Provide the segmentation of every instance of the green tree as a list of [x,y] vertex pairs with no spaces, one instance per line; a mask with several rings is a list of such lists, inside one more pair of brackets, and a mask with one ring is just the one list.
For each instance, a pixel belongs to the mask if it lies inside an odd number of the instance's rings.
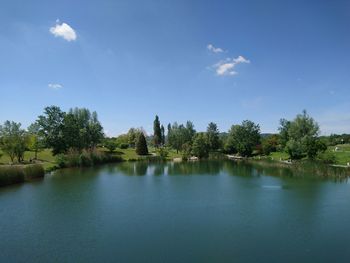
[[63,139],[63,124],[65,113],[61,111],[60,107],[55,106],[51,106],[44,109],[44,114],[39,116],[37,123],[41,126],[39,132],[41,136],[43,136],[46,147],[51,148],[54,155],[65,152],[66,151],[66,147],[65,143]]
[[178,151],[182,150],[182,146],[187,143],[191,145],[193,140],[193,138],[196,133],[193,123],[189,121],[188,120],[185,127],[183,124],[178,125],[176,122],[172,125],[170,130],[168,126],[168,141],[169,145],[173,148],[178,152]]
[[165,129],[163,125],[161,125],[161,143],[164,147],[166,138],[165,133]]
[[186,143],[182,145],[182,151],[181,156],[182,154],[182,160],[186,161],[191,157],[192,153],[192,145],[188,143]]
[[281,119],[280,122],[280,127],[278,128],[279,132],[279,142],[281,146],[281,148],[285,148],[289,139],[289,133],[288,133],[291,123],[291,122],[285,119]]
[[[98,119],[97,112],[91,112],[85,108],[75,108],[70,110],[68,114],[69,118],[67,122],[66,120],[67,118],[64,119],[64,129],[67,134],[64,134],[65,140],[67,144],[67,148],[72,148],[77,150],[88,149],[93,149],[102,141],[103,137],[103,128]],[[72,140],[73,132],[76,138]]]
[[189,143],[191,144],[193,140],[195,135],[196,135],[196,130],[195,130],[193,122],[189,121],[186,122],[185,130],[183,131],[184,135],[183,134],[184,140],[183,144],[184,143]]
[[208,125],[207,130],[206,137],[207,135],[207,144],[209,148],[209,150],[214,151],[219,149],[220,145],[219,131],[216,124],[212,122],[211,121]]
[[254,149],[260,142],[260,129],[259,125],[249,120],[244,120],[241,125],[233,125],[229,132],[229,136],[227,144],[227,149],[234,149],[242,156],[251,156]]
[[44,147],[43,138],[40,134],[40,124],[39,126],[38,122],[33,122],[28,128],[28,148],[35,153],[35,155],[34,159],[37,160],[37,155]]
[[168,122],[167,129],[166,143],[169,144],[169,139],[171,131],[171,124],[169,123]]
[[[300,159],[306,156],[311,159],[313,159],[320,153],[324,152],[327,148],[325,143],[321,141],[318,137],[319,133],[319,127],[317,123],[313,118],[309,116],[305,110],[301,113],[303,114],[298,114],[294,120],[289,122],[289,124],[286,129],[287,129],[287,136],[288,140],[286,144],[285,149],[289,154],[292,159]],[[282,132],[281,136],[285,136],[283,133],[285,133],[285,129],[280,128],[280,133]]]
[[199,158],[207,158],[209,153],[209,148],[207,144],[207,137],[205,133],[197,133],[193,141],[192,148],[192,154]]
[[107,137],[104,141],[103,146],[108,149],[110,153],[113,153],[117,147],[117,144],[114,139],[108,138]]
[[167,158],[169,154],[169,149],[168,151],[167,147],[160,147],[157,149],[158,155],[159,155],[161,159],[166,160],[166,158]]
[[17,123],[12,121],[5,121],[3,125],[0,125],[0,129],[1,147],[3,151],[4,152],[9,155],[12,163],[16,157],[18,162],[22,162],[24,158],[24,154],[26,147],[28,139],[27,135],[24,129],[21,129],[21,123]]
[[118,147],[124,149],[128,148],[129,146],[129,138],[127,134],[123,134],[119,135],[116,139],[117,148]]
[[140,132],[138,136],[138,138],[136,144],[136,153],[139,155],[148,155],[148,149],[146,140],[145,136],[143,132]]
[[279,136],[275,134],[274,134],[262,139],[262,151],[264,155],[268,155],[272,152],[276,152],[277,150],[278,145],[279,141]]
[[45,107],[44,114],[40,116],[37,122],[40,127],[39,133],[44,139],[45,145],[50,148],[51,148],[54,155],[61,153],[65,153],[70,150],[81,152],[83,149],[90,150],[94,149],[103,139],[103,129],[98,119],[96,111],[91,113],[87,108],[78,108],[70,109],[69,113],[62,112],[60,108],[56,106],[49,107]]
[[156,114],[153,126],[154,133],[153,136],[153,142],[155,146],[156,147],[158,148],[162,143],[162,133],[160,125],[159,117]]
[[136,145],[137,140],[141,131],[139,130],[141,129],[131,128],[130,128],[127,134],[128,136],[128,140],[130,147],[134,148]]

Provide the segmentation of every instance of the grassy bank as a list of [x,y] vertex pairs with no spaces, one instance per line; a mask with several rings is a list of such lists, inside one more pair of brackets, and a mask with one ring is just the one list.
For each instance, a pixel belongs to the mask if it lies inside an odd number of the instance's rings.
[[[36,162],[40,164],[44,167],[45,170],[49,170],[56,166],[56,159],[54,155],[53,157],[51,150],[49,149],[45,149],[45,150],[38,152],[38,154]],[[35,153],[30,151],[26,151],[24,155],[24,158],[25,162],[29,162],[30,159],[32,159],[32,161],[35,157]],[[8,155],[4,154],[3,155],[0,160],[0,165],[6,165],[10,163],[11,161]]]
[[[330,155],[334,155],[334,164],[339,165],[347,165],[347,163],[350,163],[350,144],[340,144],[342,145],[330,146],[328,147],[325,153],[326,154]],[[287,154],[289,153],[281,152],[272,152],[268,157],[272,160],[289,160],[290,158],[291,157]]]
[[42,165],[38,164],[32,164],[28,165],[1,165],[0,168],[0,186],[4,186],[12,184],[20,183],[34,179],[44,177],[45,171]]

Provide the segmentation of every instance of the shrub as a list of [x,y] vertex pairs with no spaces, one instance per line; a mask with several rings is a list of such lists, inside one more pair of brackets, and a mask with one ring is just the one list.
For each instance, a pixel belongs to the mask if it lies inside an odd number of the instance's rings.
[[130,146],[126,143],[121,143],[119,146],[120,149],[126,149]]
[[84,151],[79,155],[79,166],[85,167],[90,166],[91,166],[95,163],[93,163],[92,154],[88,153],[90,152]]
[[30,165],[27,165],[23,166],[24,178],[24,180],[28,180],[36,178],[40,178],[44,177],[45,173],[43,166],[39,164],[34,164]]
[[14,166],[7,165],[3,166],[0,166],[0,186],[2,186],[19,183],[24,181],[24,177],[23,170],[18,166]]
[[188,143],[186,143],[182,145],[182,156],[181,156],[183,161],[187,161],[191,156],[192,149],[190,144]]
[[106,163],[114,162],[118,162],[122,161],[122,157],[109,154],[95,150],[91,151],[84,151],[81,153],[74,152],[70,152],[66,155],[57,155],[56,159],[57,163],[60,168],[71,167],[83,167]]
[[336,162],[336,156],[331,152],[324,152],[319,154],[318,153],[317,159],[323,162],[328,164],[332,164]]
[[117,146],[116,142],[112,139],[106,139],[104,143],[104,147],[108,149],[110,153],[114,152],[117,147]]
[[139,135],[138,139],[136,143],[136,153],[139,155],[148,155],[148,149],[146,139],[143,133],[141,132]]
[[159,147],[157,151],[158,153],[160,158],[164,160],[168,157],[169,153],[169,150],[165,147],[160,147],[160,149]]
[[65,168],[67,163],[67,159],[66,155],[62,154],[58,154],[57,156],[56,154],[56,161],[57,165],[61,168]]
[[44,177],[45,172],[41,164],[33,164],[31,165],[13,165],[15,166],[8,165],[0,166],[0,186],[2,186],[19,183],[36,178],[39,178]]

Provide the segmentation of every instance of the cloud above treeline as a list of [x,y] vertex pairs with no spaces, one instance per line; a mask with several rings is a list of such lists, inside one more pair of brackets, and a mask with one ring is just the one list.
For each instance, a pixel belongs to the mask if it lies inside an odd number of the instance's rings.
[[251,61],[247,59],[240,55],[236,58],[228,58],[224,60],[220,61],[214,65],[213,66],[218,76],[232,76],[238,74],[238,73],[235,68],[238,64],[249,64],[250,62]]
[[71,41],[75,41],[77,39],[77,35],[75,31],[69,24],[65,23],[60,23],[58,19],[56,22],[56,25],[50,28],[50,33],[54,35],[56,37],[60,37],[64,39],[69,42]]

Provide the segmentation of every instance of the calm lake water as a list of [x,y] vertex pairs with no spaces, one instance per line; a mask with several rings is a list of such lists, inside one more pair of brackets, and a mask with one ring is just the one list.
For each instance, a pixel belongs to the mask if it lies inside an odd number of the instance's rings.
[[350,184],[346,181],[320,180],[306,174],[296,178],[288,176],[288,171],[258,168],[242,163],[212,161],[206,162],[154,164],[138,163],[125,163],[85,169],[69,169],[58,171],[42,180],[0,189],[0,262],[216,262],[350,262]]

